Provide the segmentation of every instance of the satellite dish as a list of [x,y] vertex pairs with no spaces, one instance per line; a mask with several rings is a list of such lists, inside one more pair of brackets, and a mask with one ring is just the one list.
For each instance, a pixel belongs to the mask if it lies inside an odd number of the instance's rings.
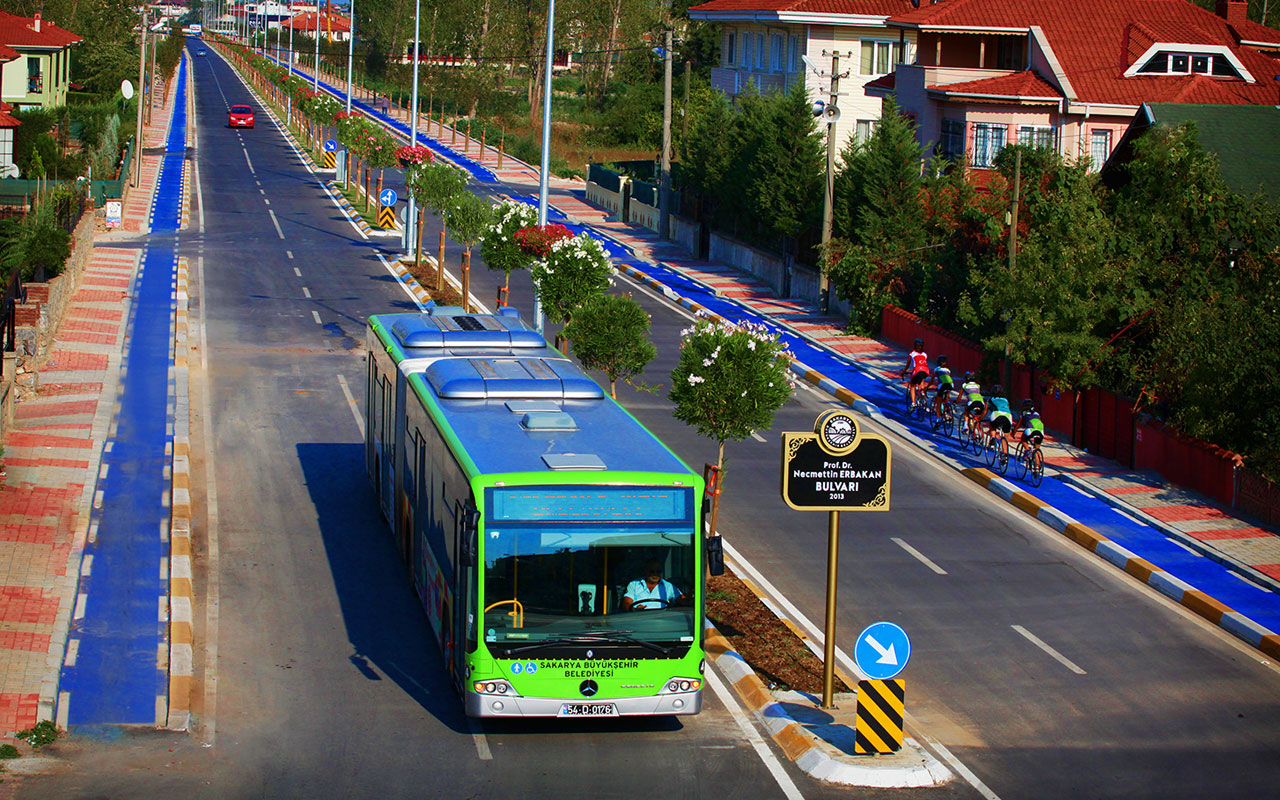
[[131,82],[127,79],[122,80],[120,88],[124,98],[127,100],[132,98],[134,94],[134,88]]

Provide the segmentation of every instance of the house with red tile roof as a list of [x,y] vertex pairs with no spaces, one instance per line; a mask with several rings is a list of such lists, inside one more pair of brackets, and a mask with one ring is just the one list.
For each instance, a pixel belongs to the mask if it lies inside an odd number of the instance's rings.
[[33,17],[21,17],[0,11],[0,44],[18,53],[18,58],[0,65],[0,102],[8,103],[18,110],[43,107],[50,108],[65,105],[71,70],[71,48],[84,39],[42,18],[39,12]]
[[712,68],[711,85],[731,97],[750,91],[787,91],[801,84],[811,99],[829,103],[833,62],[838,53],[838,121],[834,124],[837,147],[842,150],[851,138],[866,139],[880,119],[882,99],[869,96],[862,90],[866,83],[893,72],[899,64],[914,61],[914,36],[886,26],[892,16],[913,10],[912,0],[712,0],[689,8],[689,18],[715,23],[720,29],[721,61]]
[[917,7],[889,19],[887,26],[917,40],[916,59],[866,86],[867,93],[880,98],[892,92],[903,110],[915,118],[921,143],[952,159],[964,158],[979,169],[991,167],[995,154],[1009,142],[1030,143],[1053,148],[1069,159],[1089,158],[1100,169],[1144,102],[1246,105],[1276,105],[1280,100],[1280,32],[1247,20],[1245,0],[1219,0],[1214,13],[1184,0],[942,0],[917,0]]
[[314,37],[318,28],[321,36],[327,41],[334,41],[345,42],[351,36],[351,26],[347,17],[334,14],[322,13],[303,13],[292,17],[278,24],[282,32],[286,32],[292,28],[295,33],[305,34]]

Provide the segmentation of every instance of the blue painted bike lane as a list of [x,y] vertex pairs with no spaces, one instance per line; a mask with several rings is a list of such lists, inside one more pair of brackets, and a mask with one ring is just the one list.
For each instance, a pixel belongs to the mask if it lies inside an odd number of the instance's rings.
[[[732,322],[760,324],[778,335],[802,365],[824,376],[822,387],[830,391],[842,386],[876,407],[874,411],[908,429],[910,434],[925,450],[964,467],[986,467],[984,462],[959,448],[957,439],[939,435],[906,416],[902,388],[868,372],[804,336],[741,303],[716,295],[711,288],[670,267],[636,257],[627,247],[594,228],[570,222],[564,213],[549,207],[548,218],[562,223],[575,233],[586,232],[601,243],[613,260],[683,298],[682,305],[697,305]],[[1156,529],[1051,475],[1039,488],[1017,484],[1018,488],[1112,540],[1113,542],[1227,606],[1245,618],[1273,632],[1280,631],[1280,596],[1245,579],[1223,564],[1185,549]],[[419,132],[423,143],[456,163],[478,181],[501,186],[494,174],[471,158]],[[408,126],[383,115],[369,105],[353,100],[353,106],[408,136]],[[1220,625],[1256,646],[1261,637],[1257,630],[1245,629],[1225,616]],[[537,197],[509,195],[516,199],[537,206]],[[337,88],[325,86],[340,98],[345,95]]]
[[171,360],[174,280],[177,254],[172,235],[179,228],[182,172],[185,154],[187,56],[184,52],[179,65],[172,117],[151,210],[154,242],[148,244],[131,292],[133,297],[120,380],[119,407],[102,461],[106,474],[99,483],[90,531],[96,531],[84,549],[93,566],[79,585],[83,616],[73,620],[69,640],[77,640],[75,664],[63,667],[60,690],[68,703],[68,725],[155,724],[168,684],[159,658],[167,624],[159,617],[168,582],[161,568],[168,553],[169,481],[165,471],[172,437],[172,399]]

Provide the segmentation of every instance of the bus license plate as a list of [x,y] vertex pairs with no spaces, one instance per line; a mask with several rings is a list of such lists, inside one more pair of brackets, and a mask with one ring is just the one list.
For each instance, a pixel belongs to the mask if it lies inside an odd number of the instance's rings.
[[612,703],[564,703],[561,708],[558,716],[563,717],[613,717],[618,716],[616,705]]

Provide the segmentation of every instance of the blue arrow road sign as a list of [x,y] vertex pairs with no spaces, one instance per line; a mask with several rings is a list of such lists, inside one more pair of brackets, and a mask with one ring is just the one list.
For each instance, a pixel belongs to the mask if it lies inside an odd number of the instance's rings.
[[910,642],[904,630],[894,623],[883,621],[870,625],[859,635],[855,645],[854,659],[859,670],[871,680],[887,680],[899,674],[906,664],[910,656]]
[[324,143],[324,150],[330,152],[335,152],[337,149],[337,143],[335,139],[329,138]]
[[379,198],[382,205],[387,206],[394,206],[398,199],[397,193],[392,189],[386,189],[380,194]]

